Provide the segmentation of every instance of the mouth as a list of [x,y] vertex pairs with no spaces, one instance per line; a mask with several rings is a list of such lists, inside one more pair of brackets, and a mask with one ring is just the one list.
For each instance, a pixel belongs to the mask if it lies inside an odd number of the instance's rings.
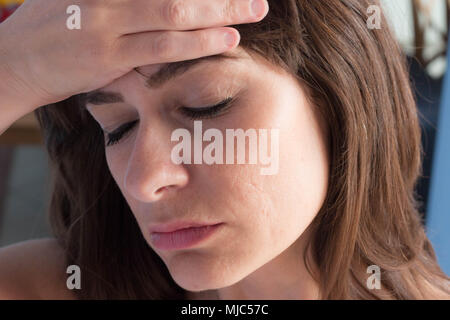
[[209,224],[195,223],[177,223],[175,224],[161,225],[150,228],[150,240],[155,248],[162,250],[176,250],[192,248],[210,238],[224,223]]

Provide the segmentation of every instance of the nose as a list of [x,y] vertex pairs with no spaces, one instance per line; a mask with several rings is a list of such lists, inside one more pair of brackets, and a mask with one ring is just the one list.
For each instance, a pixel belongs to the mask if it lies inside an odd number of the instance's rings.
[[172,162],[171,157],[172,146],[170,138],[171,134],[168,130],[152,128],[144,128],[140,126],[134,145],[132,152],[129,157],[126,171],[124,179],[124,185],[127,193],[139,201],[149,203],[157,201],[166,197],[187,185],[189,176],[187,170],[182,164],[178,165]]

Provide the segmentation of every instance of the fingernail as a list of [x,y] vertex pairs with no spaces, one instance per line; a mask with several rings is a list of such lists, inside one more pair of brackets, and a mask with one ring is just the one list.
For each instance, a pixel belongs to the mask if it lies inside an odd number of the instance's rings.
[[251,6],[252,12],[255,17],[259,17],[263,15],[265,11],[265,7],[264,0],[253,0],[251,4]]
[[233,47],[235,43],[236,39],[235,33],[231,31],[227,31],[225,34],[225,43],[227,47]]

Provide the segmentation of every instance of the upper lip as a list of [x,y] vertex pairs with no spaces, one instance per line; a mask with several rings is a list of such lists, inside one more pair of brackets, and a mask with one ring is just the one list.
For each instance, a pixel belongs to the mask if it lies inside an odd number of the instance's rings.
[[220,223],[217,222],[213,223],[204,222],[186,221],[175,221],[170,223],[151,225],[149,228],[150,232],[153,233],[167,233],[176,231],[192,227],[202,227],[215,225]]

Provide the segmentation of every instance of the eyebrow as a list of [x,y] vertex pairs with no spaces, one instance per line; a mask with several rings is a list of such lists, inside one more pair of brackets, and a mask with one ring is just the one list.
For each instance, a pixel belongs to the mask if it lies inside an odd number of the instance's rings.
[[[234,60],[240,58],[237,55],[229,53],[224,53],[216,55],[208,56],[195,59],[169,63],[162,66],[159,70],[149,77],[144,75],[135,68],[135,71],[147,78],[145,84],[147,88],[152,89],[160,88],[162,86],[170,80],[180,76],[199,64],[211,61],[221,61],[230,59]],[[101,88],[96,90],[82,94],[83,98],[83,105],[86,106],[86,104],[98,105],[118,103],[125,102],[122,94],[115,92],[102,90]]]

